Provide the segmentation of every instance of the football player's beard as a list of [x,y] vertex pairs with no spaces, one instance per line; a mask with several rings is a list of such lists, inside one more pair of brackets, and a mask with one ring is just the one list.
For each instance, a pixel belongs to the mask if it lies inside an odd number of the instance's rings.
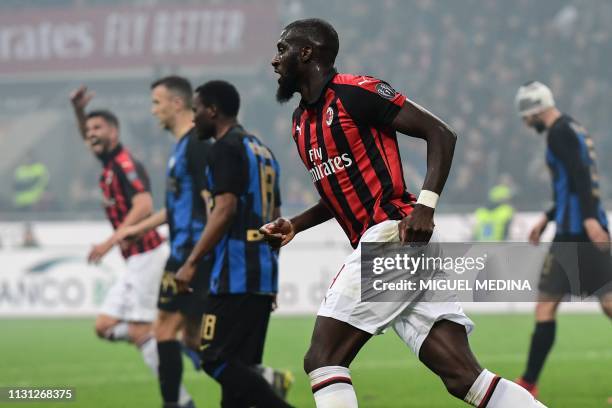
[[298,86],[297,67],[298,63],[297,58],[293,58],[295,59],[290,60],[287,67],[285,75],[280,77],[279,84],[276,95],[277,102],[283,103],[289,101],[292,97],[294,93],[298,91]]

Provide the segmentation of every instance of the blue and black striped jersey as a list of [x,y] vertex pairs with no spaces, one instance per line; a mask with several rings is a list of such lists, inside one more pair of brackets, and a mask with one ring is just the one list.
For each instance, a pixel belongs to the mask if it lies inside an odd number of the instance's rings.
[[238,198],[237,209],[229,229],[214,249],[214,263],[211,274],[210,285],[210,294],[219,294],[261,293],[266,294],[276,293],[278,289],[278,252],[271,249],[258,230],[262,225],[272,221],[275,208],[280,207],[279,176],[280,170],[279,165],[270,149],[256,137],[247,133],[240,125],[236,125],[224,136],[213,144],[207,170],[208,182],[212,196],[227,193],[235,194]]
[[182,266],[200,237],[206,222],[206,204],[201,193],[207,190],[206,175],[207,156],[211,145],[208,141],[199,140],[193,128],[175,144],[167,166],[166,208],[169,228],[171,253],[166,268],[171,271],[175,271]]
[[553,177],[554,207],[547,212],[547,218],[556,222],[556,235],[585,235],[585,230],[583,224],[585,218],[596,218],[604,229],[608,229],[608,221],[600,199],[599,179],[596,168],[594,147],[591,138],[583,127],[567,115],[563,115],[555,121],[548,131],[546,160]]

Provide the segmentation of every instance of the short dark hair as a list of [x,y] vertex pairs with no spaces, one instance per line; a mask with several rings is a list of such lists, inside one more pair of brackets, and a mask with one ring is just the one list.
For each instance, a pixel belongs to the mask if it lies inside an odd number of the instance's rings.
[[337,33],[331,24],[324,20],[315,18],[308,18],[294,21],[285,27],[285,30],[293,32],[302,40],[317,48],[319,52],[321,62],[331,66],[333,66],[339,50],[339,38]]
[[186,78],[180,76],[172,75],[158,79],[151,84],[151,90],[159,86],[165,86],[167,89],[176,94],[182,99],[187,109],[191,109],[192,99],[192,87],[190,83]]
[[100,117],[104,120],[110,125],[118,129],[119,129],[119,122],[117,116],[109,110],[102,109],[100,110],[93,110],[86,114],[86,120],[92,118],[96,117]]
[[202,103],[206,106],[216,106],[219,111],[226,117],[236,117],[239,111],[240,105],[240,97],[238,92],[232,84],[226,81],[220,80],[213,80],[199,86],[195,91]]

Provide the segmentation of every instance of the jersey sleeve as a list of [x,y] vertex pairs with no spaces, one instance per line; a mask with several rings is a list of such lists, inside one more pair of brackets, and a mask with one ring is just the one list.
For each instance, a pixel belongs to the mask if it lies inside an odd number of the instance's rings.
[[150,184],[148,176],[144,167],[139,161],[129,158],[117,162],[120,169],[117,173],[121,185],[128,200],[131,201],[134,196],[139,193],[150,192]]
[[222,140],[213,144],[210,156],[210,166],[212,175],[213,185],[212,191],[213,196],[228,192],[239,196],[246,192],[248,175],[248,165],[246,156],[241,145],[229,143]]
[[598,211],[596,198],[593,192],[593,186],[590,168],[591,167],[588,150],[584,144],[579,140],[579,136],[568,126],[551,131],[549,142],[549,146],[551,150],[559,159],[567,170],[569,177],[577,192],[583,219],[590,218],[597,218]]
[[208,163],[211,145],[209,141],[201,141],[196,138],[192,138],[189,142],[190,144],[187,149],[188,161],[188,169],[190,174],[193,175],[195,185],[198,191],[208,190],[208,186],[206,172],[206,167]]
[[387,83],[381,80],[371,77],[365,76],[361,76],[342,83],[336,84],[341,102],[354,121],[357,123],[375,126],[389,126],[393,121],[401,109],[406,99],[404,95],[396,91]]

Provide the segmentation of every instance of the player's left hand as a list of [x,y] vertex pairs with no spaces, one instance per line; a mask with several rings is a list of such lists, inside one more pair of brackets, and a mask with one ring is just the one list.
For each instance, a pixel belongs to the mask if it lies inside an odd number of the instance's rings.
[[416,204],[411,214],[404,218],[402,220],[398,225],[400,242],[405,243],[427,244],[431,238],[435,226],[433,219],[434,209],[420,204]]
[[177,291],[180,293],[190,293],[194,290],[189,286],[191,281],[195,275],[196,271],[196,266],[192,262],[188,261],[179,269],[174,278],[177,286]]
[[88,262],[91,263],[98,264],[107,253],[112,249],[113,245],[110,241],[105,241],[105,242],[93,246],[87,258]]
[[601,225],[595,218],[586,218],[583,223],[587,234],[589,238],[601,251],[605,252],[610,250],[610,238],[609,234]]

